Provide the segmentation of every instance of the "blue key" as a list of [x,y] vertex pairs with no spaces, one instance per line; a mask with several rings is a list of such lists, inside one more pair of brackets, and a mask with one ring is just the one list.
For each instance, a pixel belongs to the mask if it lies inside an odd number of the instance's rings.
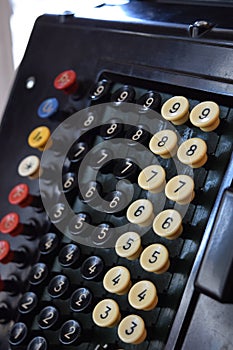
[[39,117],[42,118],[48,118],[50,117],[57,112],[59,105],[59,103],[57,99],[55,98],[50,98],[45,100],[40,104],[40,105],[37,112]]

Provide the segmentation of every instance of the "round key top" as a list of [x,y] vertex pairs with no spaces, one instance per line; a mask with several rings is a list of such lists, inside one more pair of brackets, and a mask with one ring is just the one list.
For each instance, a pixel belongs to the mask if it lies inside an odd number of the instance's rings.
[[41,329],[52,329],[53,327],[57,322],[59,317],[59,313],[57,309],[55,307],[51,306],[47,306],[40,311],[38,318],[38,324]]
[[115,293],[119,295],[123,295],[127,293],[129,290],[132,284],[129,270],[123,266],[116,266],[112,268],[105,274],[105,276],[103,282],[104,287],[107,291],[111,293]]
[[68,154],[68,157],[71,162],[77,164],[82,160],[89,150],[89,147],[87,143],[85,142],[76,142],[71,148]]
[[121,316],[118,304],[112,299],[104,299],[96,305],[93,311],[92,316],[94,323],[100,327],[113,327],[117,324],[118,324],[121,318]]
[[66,244],[61,250],[58,257],[59,262],[61,265],[62,266],[68,268],[74,268],[78,266],[80,262],[81,253],[80,249],[77,245],[73,244]]
[[150,138],[150,134],[146,131],[146,128],[142,125],[138,125],[136,126],[131,126],[127,131],[125,134],[125,138],[128,139],[127,144],[131,146],[135,146],[139,143],[144,145],[147,146]]
[[133,315],[129,315],[124,318],[123,318],[118,327],[118,335],[121,340],[126,343],[133,344],[139,344],[143,342],[146,338],[147,334],[144,321],[140,316],[132,314]]
[[39,250],[41,255],[47,256],[53,253],[57,250],[59,244],[59,240],[57,235],[54,233],[48,233],[44,235],[43,235],[40,241],[39,246]]
[[138,167],[134,162],[132,159],[126,158],[127,159],[122,159],[116,160],[115,165],[113,170],[113,174],[115,175],[117,179],[127,179],[132,182],[137,178],[139,168]]
[[128,298],[130,305],[136,309],[141,310],[147,311],[151,310],[155,308],[158,302],[158,300],[157,291],[155,286],[152,282],[145,280],[141,280],[143,281],[138,282],[134,285],[132,287],[129,292],[128,297]]
[[198,127],[202,130],[206,132],[209,132],[214,130],[218,127],[220,123],[220,119],[219,117],[220,113],[220,109],[218,105],[215,102],[211,101],[206,101],[200,103],[193,108],[190,114],[190,120],[192,124]]
[[29,283],[32,285],[38,286],[40,284],[45,281],[48,275],[48,270],[47,266],[43,263],[37,263],[33,265],[29,276]]
[[81,267],[81,274],[84,279],[89,280],[95,280],[100,279],[103,273],[104,267],[104,262],[101,257],[95,256],[90,256],[90,257],[86,259],[83,263]]
[[104,223],[99,224],[93,231],[91,238],[92,238],[92,242],[97,246],[102,247],[104,247],[105,244],[109,244],[110,240],[113,239],[111,231],[111,229],[113,226],[112,224],[107,222],[102,222]]
[[108,96],[111,85],[111,82],[105,79],[102,79],[92,86],[90,93],[90,97],[92,101],[99,101],[103,102],[105,101],[107,96]]
[[44,119],[45,118],[49,118],[55,114],[58,110],[59,106],[59,103],[57,99],[55,98],[49,98],[45,100],[39,105],[37,112],[37,113],[39,117]]
[[67,206],[63,203],[58,203],[53,206],[52,207],[49,212],[49,217],[52,223],[57,224],[65,220],[67,213]]
[[7,263],[13,262],[21,265],[24,266],[28,263],[27,253],[25,249],[21,248],[21,250],[11,250],[10,245],[7,241],[3,240],[0,240],[0,263],[5,264],[9,264]]
[[17,185],[9,192],[8,199],[11,205],[17,205],[23,208],[30,206],[39,208],[43,208],[42,207],[41,197],[32,195],[29,192],[29,188],[27,184],[22,183]]
[[155,154],[160,156],[165,159],[170,158],[175,155],[175,154],[177,150],[177,143],[178,139],[176,134],[174,131],[170,130],[164,130],[157,132],[151,139],[149,145],[150,150]]
[[79,235],[83,235],[87,233],[88,231],[88,224],[92,223],[91,222],[91,218],[89,214],[84,212],[80,212],[71,219],[69,226],[69,232],[74,236]]
[[193,168],[198,168],[203,166],[206,162],[208,157],[207,156],[207,146],[204,140],[203,140],[199,138],[191,138],[182,143],[179,148],[177,152],[177,156],[180,161],[181,162]]
[[166,175],[165,171],[161,166],[157,165],[150,165],[142,170],[139,175],[138,180],[138,184],[140,187],[153,193],[157,193],[162,192],[164,188],[166,183],[166,178],[165,180]]
[[80,339],[81,335],[81,326],[79,322],[75,320],[67,320],[62,326],[60,330],[59,337],[60,342],[65,345],[69,345],[74,344]]
[[172,122],[175,125],[179,125],[183,124],[188,120],[189,114],[189,102],[186,97],[180,96],[174,96],[165,102],[162,107],[161,112],[163,118],[167,120]]
[[20,322],[16,323],[15,323],[10,332],[9,337],[9,341],[10,345],[14,346],[23,344],[23,343],[26,338],[28,334],[28,330],[26,325],[24,323]]
[[45,338],[40,336],[37,336],[32,339],[28,345],[26,350],[47,350],[48,348],[48,344]]
[[0,262],[4,261],[5,258],[9,255],[10,251],[10,245],[7,241],[3,240],[1,240],[0,243]]
[[153,224],[153,229],[155,233],[162,237],[164,237],[168,239],[174,239],[180,236],[183,230],[182,222],[182,218],[179,212],[173,209],[168,209],[159,213],[155,218]]
[[8,214],[3,217],[0,223],[0,232],[2,232],[4,234],[9,234],[13,236],[16,236],[22,233],[23,231],[24,226],[20,221],[19,215],[16,213],[13,212]]
[[126,214],[128,221],[143,227],[148,226],[150,226],[154,218],[154,212],[152,203],[148,200],[144,199],[139,199],[132,203],[129,207]]
[[[50,137],[51,134],[49,128],[45,126],[40,126],[36,128],[29,134],[28,140],[28,144],[33,148],[40,149],[38,150],[43,151],[45,148],[45,146],[48,148],[49,145],[47,143]],[[47,146],[46,145],[47,144]]]
[[33,311],[37,307],[38,303],[38,299],[36,294],[32,292],[25,292],[19,301],[18,304],[18,311],[22,314],[28,314]]
[[158,111],[160,110],[161,102],[161,96],[160,94],[153,91],[148,91],[148,92],[141,96],[136,102],[138,105],[141,105],[141,108],[138,110],[141,112],[146,111],[149,109],[156,110],[154,111]]
[[123,125],[120,120],[111,120],[106,124],[102,125],[99,132],[101,137],[105,140],[110,140],[112,139],[121,137],[123,130]]
[[93,296],[91,292],[88,288],[84,287],[79,287],[72,295],[70,301],[70,307],[72,311],[77,312],[83,312],[89,310],[90,305],[92,304]]
[[25,158],[19,163],[18,170],[18,174],[23,177],[27,177],[32,180],[36,179],[39,177],[40,173],[40,160],[37,156],[31,155]]
[[115,104],[120,104],[124,102],[133,102],[135,95],[135,90],[131,87],[127,85],[125,85],[121,87],[116,91],[114,92],[112,96],[111,101],[117,103]]
[[77,91],[78,87],[77,76],[74,70],[67,70],[62,72],[55,78],[54,83],[55,90],[56,89],[62,91],[67,94],[73,94]]
[[140,263],[143,269],[149,272],[152,272],[157,274],[161,274],[167,271],[170,265],[169,254],[167,249],[164,245],[160,244],[153,244],[144,249],[140,257]]
[[48,286],[48,294],[53,298],[64,298],[68,289],[70,285],[69,279],[66,276],[62,275],[58,275],[54,277],[53,277]]
[[165,193],[167,197],[168,198],[182,205],[182,204],[186,204],[190,203],[193,199],[195,195],[194,190],[194,183],[193,179],[189,176],[185,175],[178,175],[170,179],[165,188]]
[[142,250],[141,242],[141,238],[138,233],[134,232],[125,232],[127,233],[121,235],[118,239],[115,245],[115,249],[118,256],[126,258],[130,260],[134,260],[138,258]]

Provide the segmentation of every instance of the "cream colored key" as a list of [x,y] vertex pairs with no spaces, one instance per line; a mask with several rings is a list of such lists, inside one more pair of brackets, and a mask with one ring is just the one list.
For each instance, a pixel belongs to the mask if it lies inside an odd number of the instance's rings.
[[207,146],[204,140],[203,140],[199,138],[191,138],[182,143],[179,148],[177,152],[177,156],[180,161],[181,162],[193,168],[198,168],[202,166],[206,163],[208,157],[207,156]]
[[220,123],[220,119],[219,117],[220,113],[220,109],[218,105],[215,102],[211,101],[206,101],[200,103],[193,108],[190,114],[190,120],[192,124],[198,127],[202,130],[206,132],[209,132],[214,130],[218,127]]
[[182,222],[182,218],[179,212],[173,209],[168,209],[159,213],[155,218],[153,224],[153,229],[156,234],[162,237],[164,237],[168,239],[174,239],[180,236],[183,230]]
[[113,327],[118,324],[121,318],[121,316],[118,304],[112,299],[104,299],[97,304],[94,309],[92,315],[93,320],[95,324],[101,327]]
[[128,297],[128,298],[130,305],[136,309],[141,310],[147,311],[151,310],[155,308],[158,302],[157,290],[156,289],[155,285],[151,282],[146,280],[142,280],[133,285],[129,292]]
[[142,170],[139,175],[138,179],[138,183],[140,187],[153,193],[157,193],[162,192],[164,188],[166,183],[165,179],[166,175],[165,170],[159,165],[150,165]]
[[140,257],[140,263],[143,269],[149,272],[152,272],[157,274],[161,274],[167,271],[170,265],[169,254],[167,249],[164,245],[160,244],[153,244],[144,249]]
[[127,218],[130,222],[138,225],[143,227],[151,225],[154,218],[154,214],[153,207],[152,203],[148,200],[144,199],[139,199],[132,203],[129,207],[126,214]]
[[123,266],[116,266],[112,268],[105,274],[103,282],[104,287],[108,292],[113,293],[120,295],[122,295],[126,294],[129,290],[132,284],[129,270]]
[[189,176],[185,175],[178,175],[170,179],[165,188],[165,193],[167,197],[168,198],[173,201],[177,202],[179,204],[184,205],[190,203],[193,199],[195,195],[194,190],[194,183],[193,179]]
[[115,247],[116,252],[118,256],[125,258],[129,260],[134,260],[138,258],[142,250],[141,242],[141,238],[138,233],[134,232],[126,232],[126,233],[120,236],[116,242]]
[[176,154],[177,150],[177,143],[178,139],[176,134],[174,131],[167,129],[168,130],[163,130],[156,133],[151,139],[149,145],[150,150],[155,154],[160,156],[165,159],[170,158]]
[[[28,140],[28,144],[33,148],[40,149],[38,150],[43,151],[45,148],[46,144],[47,143],[49,139],[51,134],[49,128],[45,126],[40,126],[36,128],[29,134]],[[46,148],[49,148],[51,145],[51,141],[47,146]]]
[[40,173],[40,160],[37,156],[33,155],[29,155],[31,156],[28,156],[21,161],[18,166],[18,174],[23,177],[28,177],[31,179],[36,179],[39,177]]
[[189,102],[186,97],[180,96],[174,96],[165,102],[162,107],[161,112],[163,118],[167,120],[172,122],[175,125],[179,125],[183,124],[188,120],[189,114]]
[[133,344],[139,344],[143,342],[146,338],[147,334],[144,321],[141,317],[137,315],[132,314],[127,316],[120,322],[120,323],[118,327],[118,335],[121,340],[126,343]]

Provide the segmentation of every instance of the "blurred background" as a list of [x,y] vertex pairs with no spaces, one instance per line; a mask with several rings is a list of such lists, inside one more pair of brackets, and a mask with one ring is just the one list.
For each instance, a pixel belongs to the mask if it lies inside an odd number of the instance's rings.
[[112,5],[127,3],[127,0],[61,0],[0,0],[0,82],[0,119],[2,115],[15,74],[15,72],[21,61],[34,23],[37,17],[45,13],[61,14],[66,11],[72,11],[80,16],[85,13],[91,16],[91,12],[97,7],[103,4]]

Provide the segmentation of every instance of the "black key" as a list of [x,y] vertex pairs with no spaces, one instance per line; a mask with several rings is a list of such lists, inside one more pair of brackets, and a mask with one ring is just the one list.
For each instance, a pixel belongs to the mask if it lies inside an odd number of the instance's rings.
[[59,313],[57,309],[55,307],[51,306],[47,306],[40,311],[38,318],[38,324],[41,329],[55,329],[55,325],[56,325],[59,318]]
[[75,291],[72,295],[70,301],[70,307],[72,311],[77,312],[82,312],[86,311],[87,312],[92,304],[93,296],[91,292],[88,288],[84,287],[82,287],[75,290]]
[[65,194],[68,201],[72,201],[78,193],[78,180],[76,174],[72,172],[67,172],[69,173],[64,174],[62,178],[62,190]]
[[80,249],[77,245],[73,244],[68,244],[62,248],[59,254],[58,259],[61,266],[69,268],[68,267],[76,268],[80,264],[80,260],[81,254]]
[[68,279],[66,276],[62,275],[57,275],[51,280],[48,286],[48,294],[53,298],[61,298],[61,297],[65,298],[67,290],[68,290],[70,284]]
[[123,125],[121,121],[117,120],[112,120],[108,122],[108,123],[101,126],[100,129],[99,133],[101,137],[105,140],[108,140],[121,137],[123,133]]
[[101,279],[102,276],[104,271],[104,261],[98,256],[91,256],[84,261],[81,267],[81,273],[83,278],[87,280],[97,280]]
[[109,96],[109,91],[111,86],[111,82],[105,79],[102,79],[92,86],[90,93],[90,97],[92,101],[98,101],[98,103],[101,99],[101,102],[106,101],[108,96]]
[[136,126],[133,126],[127,130],[127,131],[125,134],[125,138],[129,139],[127,143],[131,146],[134,146],[138,144],[136,143],[144,144],[142,145],[148,146],[151,136],[145,129],[146,128],[142,126],[144,125],[140,125]]
[[128,203],[127,198],[127,197],[123,192],[119,191],[112,191],[105,196],[104,199],[107,203],[104,203],[104,210],[106,213],[113,214],[117,216],[120,216],[124,214],[124,210]]
[[65,204],[63,203],[58,203],[54,205],[49,212],[49,217],[52,223],[56,224],[60,223],[66,218],[67,212],[67,208]]
[[78,341],[80,340],[81,332],[81,327],[80,323],[75,320],[67,320],[62,326],[59,335],[59,340],[62,344],[67,345],[73,345]]
[[18,311],[22,314],[28,314],[32,312],[37,307],[38,303],[38,299],[36,294],[32,292],[27,292],[26,291],[19,301],[18,306]]
[[85,203],[90,203],[94,204],[98,203],[98,198],[99,194],[101,196],[102,191],[102,187],[100,183],[96,181],[91,181],[91,182],[82,186],[81,187],[81,194],[82,198]]
[[56,234],[54,233],[46,233],[41,239],[39,245],[39,250],[41,255],[43,255],[47,256],[55,252],[59,244],[59,240]]
[[120,104],[124,102],[133,102],[135,97],[135,90],[131,87],[127,85],[125,85],[121,87],[116,91],[114,92],[111,98],[112,103],[113,102],[117,102],[115,103]]
[[139,110],[139,112],[145,112],[149,109],[151,109],[159,112],[161,108],[161,100],[162,102],[161,96],[160,94],[153,91],[148,91],[148,92],[141,96],[136,102],[136,104],[141,105],[141,107]]
[[82,213],[79,213],[73,217],[69,225],[69,232],[74,236],[78,235],[85,234],[88,229],[88,227],[90,226],[86,225],[91,223],[91,218],[89,214],[84,212],[80,212]]
[[37,263],[33,265],[29,276],[29,281],[31,285],[37,286],[41,284],[45,281],[48,275],[48,270],[47,266],[43,263]]
[[87,143],[85,142],[76,142],[71,148],[68,154],[68,157],[71,162],[76,164],[82,160],[89,150],[89,147]]
[[137,165],[133,162],[133,160],[127,158],[125,159],[120,159],[116,160],[115,165],[113,172],[117,179],[127,179],[133,182],[134,181],[137,179],[139,173],[139,169]]
[[48,344],[45,338],[40,336],[36,336],[38,337],[33,338],[30,342],[27,347],[27,350],[47,350],[48,348]]
[[9,343],[13,346],[19,345],[23,345],[24,342],[28,334],[28,330],[26,324],[22,323],[23,322],[18,322],[17,324],[16,322],[10,332],[9,339]]
[[102,149],[101,149],[91,155],[90,166],[94,169],[99,170],[103,173],[107,173],[110,169],[111,165],[111,161],[113,158],[113,154],[111,150],[109,149],[104,148]]
[[111,230],[110,229],[114,226],[110,223],[105,222],[98,225],[94,230],[92,234],[92,241],[95,245],[104,247],[103,246],[108,242],[109,244],[109,242],[112,238]]

